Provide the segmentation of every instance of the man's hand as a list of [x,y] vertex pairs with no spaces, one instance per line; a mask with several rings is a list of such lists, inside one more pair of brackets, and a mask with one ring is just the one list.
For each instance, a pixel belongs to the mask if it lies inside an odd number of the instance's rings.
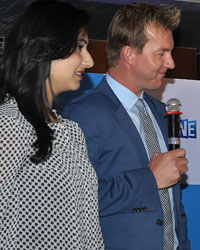
[[167,188],[177,183],[180,179],[181,175],[187,172],[188,170],[188,161],[185,157],[186,153],[185,149],[182,148],[174,150],[163,153],[155,153],[152,157],[148,167],[151,169],[154,175],[157,182],[158,189]]

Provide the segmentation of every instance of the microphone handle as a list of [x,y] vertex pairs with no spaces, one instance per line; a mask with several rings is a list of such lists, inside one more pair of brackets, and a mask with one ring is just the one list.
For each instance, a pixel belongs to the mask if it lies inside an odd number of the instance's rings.
[[180,119],[179,114],[169,114],[168,117],[168,145],[169,150],[173,150],[179,148],[180,148]]

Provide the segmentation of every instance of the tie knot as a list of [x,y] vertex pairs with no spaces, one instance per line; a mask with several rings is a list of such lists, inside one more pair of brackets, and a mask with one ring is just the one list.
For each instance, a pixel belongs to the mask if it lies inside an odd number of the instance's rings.
[[139,98],[136,103],[136,105],[135,103],[136,107],[140,110],[142,109],[146,110],[143,100],[140,98]]

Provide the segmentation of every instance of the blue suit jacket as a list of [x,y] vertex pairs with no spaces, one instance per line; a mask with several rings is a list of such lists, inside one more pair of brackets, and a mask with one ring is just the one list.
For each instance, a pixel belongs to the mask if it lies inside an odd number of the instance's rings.
[[[99,180],[99,199],[100,221],[105,245],[107,250],[117,249],[124,250],[161,250],[163,245],[163,216],[157,188],[156,181],[152,172],[148,167],[148,157],[139,133],[133,123],[126,111],[109,86],[105,77],[98,86],[89,93],[80,97],[64,108],[63,117],[76,121],[82,129],[85,135],[88,148],[89,158],[95,169]],[[181,196],[180,185],[176,184],[173,189],[176,231],[178,236],[179,244],[179,249],[190,249],[190,244],[187,238],[186,216],[181,201]],[[153,113],[159,125],[167,144],[167,124],[164,117],[165,105],[151,96],[144,94],[145,99]]]

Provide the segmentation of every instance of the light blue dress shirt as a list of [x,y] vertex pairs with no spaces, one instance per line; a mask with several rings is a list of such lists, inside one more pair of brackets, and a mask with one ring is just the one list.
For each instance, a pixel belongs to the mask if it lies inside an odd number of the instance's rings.
[[[106,75],[106,79],[108,83],[112,90],[115,94],[126,110],[141,136],[141,137],[147,152],[147,148],[144,137],[141,132],[140,129],[139,112],[136,106],[135,105],[138,99],[137,95],[136,95],[131,91],[127,88],[115,80],[107,73]],[[153,115],[148,105],[144,99],[143,98],[143,92],[140,97],[144,102],[146,108],[153,122],[154,127],[157,133],[159,143],[162,154],[163,153],[168,151],[161,131],[158,125],[156,120]],[[168,188],[169,195],[170,199],[172,214],[173,221],[174,237],[174,250],[176,250],[178,246],[178,241],[177,236],[175,230],[175,219],[173,205],[173,196],[172,192],[173,192],[172,188]]]

